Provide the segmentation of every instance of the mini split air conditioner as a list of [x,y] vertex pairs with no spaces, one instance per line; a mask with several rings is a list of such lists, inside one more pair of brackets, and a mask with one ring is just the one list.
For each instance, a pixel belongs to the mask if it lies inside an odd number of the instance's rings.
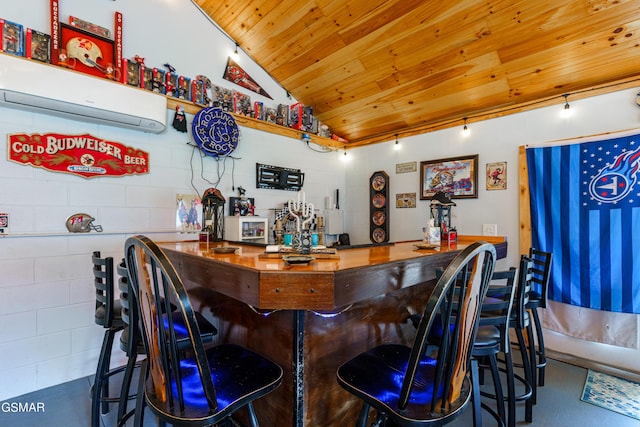
[[67,70],[54,66],[5,54],[0,54],[0,106],[20,109],[58,116],[87,122],[104,124],[147,132],[160,133],[166,129],[167,113],[166,98],[162,95],[129,86],[119,83]]

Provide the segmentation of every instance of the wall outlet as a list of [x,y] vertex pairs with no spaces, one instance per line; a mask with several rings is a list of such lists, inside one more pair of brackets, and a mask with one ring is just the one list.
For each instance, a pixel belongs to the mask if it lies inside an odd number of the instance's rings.
[[482,233],[482,235],[487,236],[497,236],[497,224],[483,224]]

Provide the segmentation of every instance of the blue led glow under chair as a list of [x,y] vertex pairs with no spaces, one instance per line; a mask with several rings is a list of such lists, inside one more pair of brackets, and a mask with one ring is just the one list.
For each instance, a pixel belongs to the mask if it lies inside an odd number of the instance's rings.
[[[231,424],[231,416],[243,407],[248,410],[251,427],[258,427],[258,421],[253,406],[253,401],[273,391],[281,384],[283,373],[281,367],[262,356],[241,346],[229,344],[219,344],[206,349],[202,341],[197,320],[186,290],[170,261],[158,246],[144,235],[128,238],[125,244],[125,258],[133,293],[137,297],[147,358],[142,365],[147,379],[139,385],[139,393],[143,394],[147,408],[163,423],[184,426],[205,426],[224,423]],[[178,332],[172,316],[162,316],[162,312],[169,312],[171,303],[175,305],[186,329],[187,336],[180,345]],[[135,424],[140,425],[142,399],[138,398]]]
[[[481,306],[494,270],[496,255],[494,246],[483,242],[476,242],[461,251],[448,266],[438,280],[419,321],[412,347],[400,344],[383,344],[356,356],[339,367],[337,373],[337,381],[346,390],[363,401],[363,406],[356,424],[357,427],[367,427],[370,409],[374,410],[374,426],[438,426],[447,424],[457,418],[467,406],[474,393],[474,414],[479,415],[480,402],[477,361],[472,360],[471,354],[478,327]],[[429,348],[428,337],[438,318],[442,319],[442,339],[437,347]],[[457,316],[452,316],[453,306],[457,306]]]

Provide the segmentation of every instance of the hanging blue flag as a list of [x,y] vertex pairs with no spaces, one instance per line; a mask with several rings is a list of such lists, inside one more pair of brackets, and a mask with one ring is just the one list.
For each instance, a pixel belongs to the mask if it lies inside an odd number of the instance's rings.
[[531,148],[526,150],[529,180],[531,211],[532,246],[544,251],[553,252],[554,256],[549,294],[550,299],[573,305],[609,311],[640,314],[640,182],[640,134],[612,139],[553,147]]

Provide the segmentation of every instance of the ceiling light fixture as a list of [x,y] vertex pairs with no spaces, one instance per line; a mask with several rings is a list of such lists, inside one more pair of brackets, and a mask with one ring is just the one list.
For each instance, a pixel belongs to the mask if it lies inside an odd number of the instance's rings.
[[464,122],[464,124],[462,132],[464,136],[469,136],[470,134],[470,130],[467,125],[467,117],[463,118]]
[[234,58],[235,60],[239,59],[239,55],[238,48],[239,46],[237,42],[235,44],[235,49],[233,53]]
[[395,139],[394,150],[400,150],[400,147],[398,139],[398,134],[395,134]]
[[562,111],[561,112],[561,116],[566,118],[570,116],[572,113],[572,111],[570,105],[568,101],[569,93],[561,95],[564,97],[565,101],[565,103]]

